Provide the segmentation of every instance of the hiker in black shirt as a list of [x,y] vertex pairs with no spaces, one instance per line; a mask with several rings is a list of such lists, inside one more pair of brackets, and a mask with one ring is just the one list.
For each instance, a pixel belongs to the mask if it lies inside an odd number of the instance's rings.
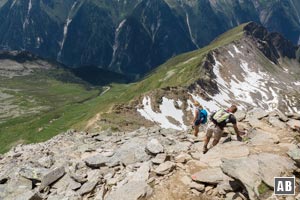
[[240,136],[244,134],[244,132],[239,131],[238,127],[237,126],[237,121],[234,115],[234,114],[237,110],[237,106],[233,105],[231,107],[226,110],[222,109],[212,114],[211,119],[212,123],[208,126],[206,136],[204,140],[203,153],[206,153],[208,150],[207,146],[209,142],[211,137],[215,137],[214,138],[212,145],[215,146],[217,145],[221,137],[222,137],[224,128],[227,124],[228,123],[232,123],[234,129],[237,136],[237,141],[242,141],[242,137]]

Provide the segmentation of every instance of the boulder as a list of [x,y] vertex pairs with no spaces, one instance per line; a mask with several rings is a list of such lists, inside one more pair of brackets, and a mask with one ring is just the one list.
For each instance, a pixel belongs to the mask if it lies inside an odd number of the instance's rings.
[[296,126],[300,127],[300,120],[290,119],[287,123],[288,126],[292,129],[296,130],[296,127],[294,126]]
[[238,122],[239,120],[239,122],[245,119],[246,117],[246,112],[244,111],[238,110],[234,115],[236,118]]
[[279,110],[276,110],[276,113],[281,121],[286,122],[289,120],[287,116]]
[[286,128],[286,124],[280,120],[276,117],[271,116],[270,118],[269,116],[268,122],[274,127],[281,128],[279,129],[284,129]]
[[228,142],[223,144],[219,144],[211,149],[205,154],[202,154],[200,158],[201,162],[205,163],[211,167],[218,167],[222,164],[221,160],[223,158],[229,158],[227,159],[239,158],[243,157],[248,156],[250,152],[248,147],[244,144],[240,142],[236,141],[231,141],[233,142]]
[[166,161],[167,155],[165,154],[157,154],[156,157],[151,160],[154,164],[160,164]]
[[268,112],[267,113],[264,109],[260,108],[257,108],[250,110],[247,114],[246,118],[249,119],[257,119],[259,120],[263,118],[268,116],[269,115]]
[[145,162],[144,164],[143,162],[136,172],[131,175],[129,179],[131,181],[145,181],[145,183],[148,179],[149,178],[150,164],[149,162]]
[[205,169],[192,175],[192,180],[193,180],[199,183],[205,183],[213,185],[216,185],[221,182],[225,179],[229,179],[229,177],[223,173],[221,169],[219,168],[211,168],[209,169]]
[[[236,159],[222,159],[223,162],[221,166],[222,171],[229,176],[239,181],[244,186],[248,193],[250,199],[253,200],[259,198],[258,188],[262,182],[262,181],[271,187],[274,187],[274,177],[283,176],[290,176],[295,169],[294,163],[290,160],[284,157],[273,154],[266,153],[262,153],[257,155],[252,155],[248,157],[244,158]],[[272,163],[272,167],[270,167],[270,163]]]
[[300,120],[300,114],[296,113],[289,113],[285,115],[288,117],[296,120]]
[[179,154],[179,155],[175,157],[175,162],[180,163],[185,163],[190,160],[192,159],[190,155],[186,153],[183,153]]
[[89,181],[85,183],[84,183],[81,188],[77,191],[79,195],[80,194],[82,196],[93,191],[98,183],[98,181]]
[[252,136],[254,136],[250,139],[250,143],[253,145],[262,145],[275,144],[279,143],[279,140],[278,136],[271,134],[270,133],[259,130],[255,130],[252,132]]
[[151,187],[145,182],[143,181],[131,181],[119,187],[114,191],[112,191],[107,195],[105,199],[108,200],[115,200],[119,199],[126,200],[138,200],[142,198],[145,198],[151,195],[152,191]]
[[59,167],[51,171],[43,176],[41,180],[40,190],[42,190],[49,185],[53,183],[63,176],[65,174],[65,170],[64,166],[60,166],[62,167]]
[[164,152],[164,148],[163,147],[159,142],[157,139],[152,139],[147,143],[146,150],[152,154],[157,155],[155,154],[162,153]]
[[49,169],[41,168],[24,167],[22,167],[19,172],[19,174],[25,178],[32,180],[41,181],[43,176],[50,172],[50,170]]
[[146,142],[146,140],[139,138],[131,138],[131,139],[127,141],[118,148],[113,156],[111,157],[110,162],[114,162],[115,163],[120,162],[126,165],[132,164],[134,163],[147,161],[150,159],[150,155],[147,154],[145,150]]
[[176,164],[172,162],[168,161],[166,162],[161,164],[154,170],[156,174],[161,175],[165,175],[171,172],[176,166]]
[[101,155],[96,155],[89,157],[85,159],[84,160],[87,166],[93,168],[99,168],[105,166],[106,166],[106,164],[109,160],[109,158],[105,156]]
[[293,148],[295,149],[291,149],[288,151],[288,155],[297,163],[298,167],[300,167],[300,149],[298,148]]
[[56,188],[58,191],[75,190],[80,188],[81,186],[81,184],[75,181],[71,178],[69,174],[66,174],[65,176],[55,183],[52,187],[52,188]]
[[200,183],[192,182],[190,182],[189,187],[192,189],[196,189],[197,191],[202,192],[205,190],[205,185]]

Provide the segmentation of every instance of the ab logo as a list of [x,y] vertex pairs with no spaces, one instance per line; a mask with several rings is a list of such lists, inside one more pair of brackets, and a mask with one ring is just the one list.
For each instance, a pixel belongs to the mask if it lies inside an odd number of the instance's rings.
[[274,180],[275,181],[274,188],[274,194],[277,195],[295,195],[295,177],[275,177]]

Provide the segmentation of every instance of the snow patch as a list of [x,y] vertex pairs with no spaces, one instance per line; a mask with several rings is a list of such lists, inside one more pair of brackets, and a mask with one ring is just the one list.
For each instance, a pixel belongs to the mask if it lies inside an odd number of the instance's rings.
[[198,48],[200,47],[198,46],[195,39],[192,34],[191,26],[190,25],[188,13],[186,13],[186,22],[188,26],[189,34],[192,41],[194,45]]
[[237,45],[233,45],[234,49],[236,53],[244,55],[243,54],[236,46]]
[[61,42],[60,43],[60,50],[57,56],[57,59],[60,60],[61,55],[64,45],[67,35],[68,31],[68,28],[71,22],[72,22],[71,15],[72,12],[77,4],[77,1],[75,1],[72,6],[70,10],[66,21],[64,26],[63,33],[63,38]]
[[14,0],[11,5],[10,8],[11,9],[15,4],[17,0]]
[[300,81],[298,81],[296,82],[293,83],[297,86],[300,86]]
[[[154,112],[152,109],[151,104],[151,100],[149,96],[143,98],[143,108],[141,109],[137,109],[138,112],[144,117],[148,120],[158,123],[163,128],[170,128],[178,130],[187,130],[187,128],[183,121],[183,118],[184,114],[182,110],[176,109],[174,104],[174,100],[165,98],[164,96],[162,99],[162,103],[159,108],[160,108],[160,112]],[[181,125],[176,125],[172,123],[168,120],[168,116],[174,118]]]
[[234,54],[230,51],[228,49],[228,53],[232,56],[230,57],[234,58]]

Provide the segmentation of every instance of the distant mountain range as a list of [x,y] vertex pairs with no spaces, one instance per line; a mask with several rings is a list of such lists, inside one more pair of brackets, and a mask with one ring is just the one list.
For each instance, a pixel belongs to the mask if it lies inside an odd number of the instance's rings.
[[59,61],[69,66],[75,67],[92,65],[118,72],[135,75],[145,74],[171,57],[181,53],[196,49],[207,44],[220,34],[233,27],[245,22],[252,21],[259,22],[272,31],[278,31],[295,44],[299,43],[300,29],[300,2],[296,0],[275,0],[271,1],[261,0],[225,0],[219,1],[211,0],[86,0],[0,0],[0,49],[11,50],[26,50],[43,57]]

